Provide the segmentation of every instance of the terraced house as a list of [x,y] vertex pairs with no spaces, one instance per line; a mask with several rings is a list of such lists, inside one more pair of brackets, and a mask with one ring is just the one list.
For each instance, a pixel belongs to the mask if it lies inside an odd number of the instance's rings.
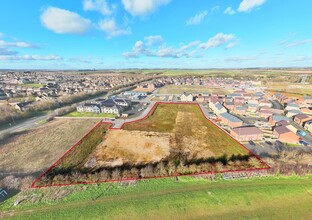
[[108,99],[106,100],[102,99],[98,99],[88,103],[86,103],[77,107],[77,111],[79,112],[83,112],[102,113],[106,113],[115,114],[118,116],[120,116],[124,110],[131,106],[131,102],[127,100],[123,99]]

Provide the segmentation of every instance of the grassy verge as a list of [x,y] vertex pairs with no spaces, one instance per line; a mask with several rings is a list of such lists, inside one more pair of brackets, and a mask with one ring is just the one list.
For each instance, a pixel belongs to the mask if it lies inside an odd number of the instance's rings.
[[118,116],[115,114],[103,113],[99,113],[85,112],[81,112],[73,111],[75,112],[71,112],[63,116],[68,117],[96,117],[111,118],[115,118]]
[[[269,177],[257,179],[234,180],[230,181],[221,180],[213,182],[198,178],[184,177],[177,182],[172,179],[160,179],[141,181],[136,185],[126,187],[118,184],[103,184],[99,185],[67,187],[62,189],[77,189],[74,193],[60,200],[54,201],[42,199],[37,203],[25,202],[15,208],[11,206],[14,198],[9,200],[1,206],[2,212],[2,217],[9,216],[14,219],[208,219],[309,219],[312,214],[311,202],[312,180],[311,176],[304,177],[292,176],[290,177]],[[51,193],[53,189],[37,189],[30,192],[34,195],[39,195]]]

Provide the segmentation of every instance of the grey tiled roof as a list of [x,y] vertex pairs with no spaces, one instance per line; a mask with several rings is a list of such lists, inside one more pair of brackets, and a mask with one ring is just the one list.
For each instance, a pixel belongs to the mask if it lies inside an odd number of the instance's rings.
[[226,119],[231,122],[242,122],[242,120],[229,113],[221,113],[220,116]]

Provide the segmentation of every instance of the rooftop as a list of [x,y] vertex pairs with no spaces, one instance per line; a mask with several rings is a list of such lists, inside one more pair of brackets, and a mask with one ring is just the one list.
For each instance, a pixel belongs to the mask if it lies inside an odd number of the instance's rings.
[[242,122],[242,120],[233,115],[229,113],[223,113],[221,114],[220,115],[220,116],[226,119],[231,122]]

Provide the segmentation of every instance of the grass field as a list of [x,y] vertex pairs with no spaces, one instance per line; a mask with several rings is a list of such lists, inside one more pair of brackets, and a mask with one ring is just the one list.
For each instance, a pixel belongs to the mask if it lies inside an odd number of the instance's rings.
[[213,124],[205,119],[205,118],[197,105],[173,104],[159,104],[156,108],[152,115],[150,115],[147,119],[133,123],[127,124],[123,127],[126,130],[152,131],[155,132],[173,132],[175,135],[175,143],[178,148],[186,149],[191,152],[192,155],[199,157],[213,156],[218,157],[227,154],[227,155],[240,154],[245,155],[250,153],[226,134],[225,134]]
[[115,118],[118,116],[115,114],[103,113],[99,113],[85,112],[81,112],[73,111],[75,112],[71,112],[63,116],[68,117],[94,117],[111,118]]
[[[211,181],[199,178],[180,177],[178,182],[172,179],[159,179],[140,181],[135,185],[126,187],[121,185],[108,183],[99,185],[80,186],[61,188],[60,191],[75,189],[75,192],[60,200],[47,200],[43,195],[52,194],[57,191],[50,189],[37,189],[29,192],[34,197],[30,196],[16,208],[11,206],[15,198],[9,200],[0,206],[0,218],[10,217],[12,219],[132,219],[284,219],[311,219],[312,213],[312,176],[300,177],[292,176],[290,177],[268,177],[256,179],[236,180],[227,181],[223,180]],[[37,203],[33,203],[35,196],[40,198]]]
[[211,93],[218,94],[227,94],[231,93],[227,90],[219,87],[215,87],[209,86],[211,87],[205,86],[201,86],[183,85],[169,85],[162,87],[158,92],[158,94],[180,94],[184,92],[194,93],[193,92],[203,93],[205,92],[211,94]]
[[20,86],[24,87],[28,87],[39,88],[43,86],[43,84],[36,84],[32,83],[34,84],[23,84]]
[[38,187],[62,184],[66,184],[98,182],[131,178],[143,178],[160,176],[164,177],[176,175],[195,174],[210,172],[219,172],[231,170],[242,170],[260,168],[267,169],[266,165],[255,157],[246,149],[212,123],[205,118],[198,105],[184,104],[157,104],[154,110],[146,119],[126,124],[119,130],[108,130],[109,124],[100,124],[86,136],[34,185]]
[[0,162],[1,172],[23,172],[27,173],[36,172],[42,169],[46,169],[79,139],[84,134],[93,127],[98,120],[79,120],[57,119],[31,130],[22,132],[0,143]]
[[289,97],[301,97],[306,95],[311,96],[312,94],[312,85],[297,84],[293,83],[285,82],[271,82],[266,85],[267,89],[268,92],[275,93],[281,93]]
[[99,124],[90,134],[79,143],[77,147],[76,147],[68,154],[62,159],[60,163],[55,166],[54,169],[58,169],[58,168],[66,170],[67,169],[72,169],[81,166],[84,161],[98,144],[102,141],[103,137],[103,132],[105,132],[109,126],[108,124]]

